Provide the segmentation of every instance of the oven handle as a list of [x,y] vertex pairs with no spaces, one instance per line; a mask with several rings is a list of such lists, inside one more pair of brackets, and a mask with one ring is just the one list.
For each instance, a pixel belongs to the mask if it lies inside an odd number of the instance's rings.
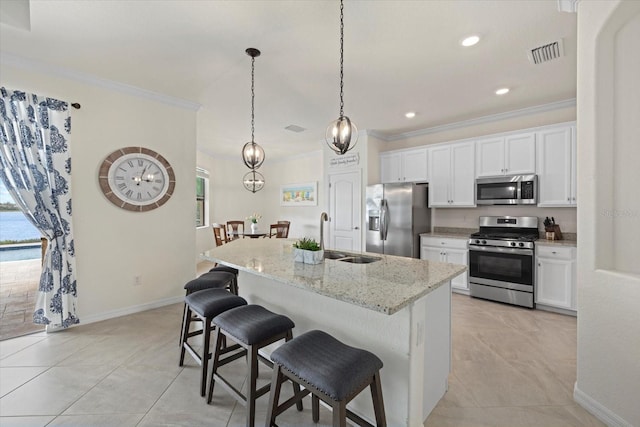
[[481,246],[469,245],[469,251],[487,252],[500,253],[510,254],[527,255],[532,256],[534,251],[531,249],[507,248],[490,246]]

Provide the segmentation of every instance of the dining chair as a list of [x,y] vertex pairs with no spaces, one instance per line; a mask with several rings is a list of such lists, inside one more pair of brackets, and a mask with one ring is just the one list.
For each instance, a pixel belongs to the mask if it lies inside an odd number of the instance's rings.
[[270,227],[269,237],[272,238],[272,237],[279,238],[287,238],[288,236],[289,224],[279,223],[277,224],[271,224]]
[[227,229],[230,240],[234,240],[238,238],[241,234],[244,239],[244,221],[233,220],[231,221],[227,221]]
[[286,230],[284,233],[284,238],[288,238],[288,234],[290,226],[290,221],[280,220],[276,222],[279,224],[286,224]]
[[228,242],[227,236],[226,232],[225,227],[219,224],[213,224],[212,227],[214,235],[216,246],[220,246]]

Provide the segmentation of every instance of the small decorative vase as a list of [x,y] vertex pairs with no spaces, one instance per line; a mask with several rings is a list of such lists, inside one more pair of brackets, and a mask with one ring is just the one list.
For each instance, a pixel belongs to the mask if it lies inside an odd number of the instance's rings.
[[324,251],[323,250],[315,251],[311,251],[305,250],[304,253],[304,263],[307,264],[319,264],[323,262],[324,255]]
[[293,251],[294,261],[297,262],[303,263],[304,261],[304,252],[302,249],[294,248],[293,247]]
[[251,233],[258,233],[258,223],[256,223],[252,222],[250,226],[251,230]]

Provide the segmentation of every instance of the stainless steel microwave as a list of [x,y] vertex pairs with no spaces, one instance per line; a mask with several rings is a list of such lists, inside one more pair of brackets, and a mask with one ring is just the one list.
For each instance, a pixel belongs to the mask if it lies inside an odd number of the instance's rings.
[[532,205],[537,203],[537,193],[538,189],[537,180],[537,175],[514,175],[508,176],[489,178],[480,178],[476,179],[476,205]]

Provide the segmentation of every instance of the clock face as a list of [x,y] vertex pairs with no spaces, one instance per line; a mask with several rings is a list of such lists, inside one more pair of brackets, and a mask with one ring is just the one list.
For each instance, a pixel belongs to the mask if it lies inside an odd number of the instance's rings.
[[147,211],[158,207],[165,203],[171,196],[175,187],[175,176],[172,168],[164,157],[151,150],[140,147],[127,147],[114,152],[105,159],[100,168],[99,176],[100,186],[106,197],[114,204],[124,209],[134,211]]

